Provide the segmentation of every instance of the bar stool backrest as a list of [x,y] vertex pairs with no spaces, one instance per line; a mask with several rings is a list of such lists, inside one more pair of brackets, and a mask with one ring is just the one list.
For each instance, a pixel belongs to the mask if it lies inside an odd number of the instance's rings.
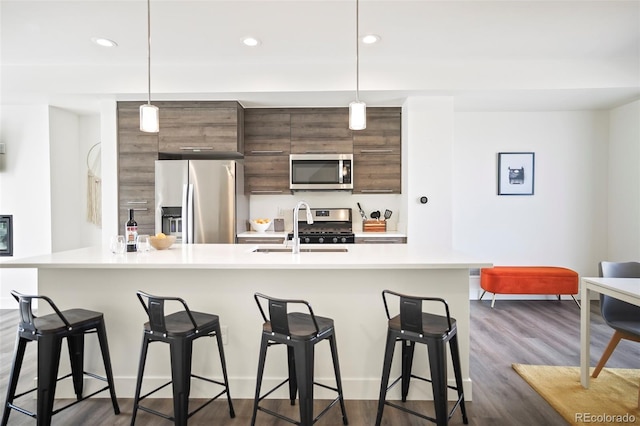
[[[319,332],[319,328],[314,313],[310,304],[306,300],[286,299],[281,299],[275,298],[259,293],[255,293],[254,297],[264,321],[271,323],[271,330],[276,333],[289,336],[290,334],[288,311],[288,304],[302,304],[306,306],[312,319],[316,332],[316,336]],[[269,317],[267,317],[260,301],[261,298],[267,302],[268,306]]]
[[197,324],[185,301],[181,298],[175,297],[156,296],[140,291],[139,290],[136,294],[139,300],[148,316],[150,330],[155,333],[167,333],[165,318],[165,301],[176,301],[182,304],[195,329],[197,330]]
[[50,298],[46,296],[34,295],[28,295],[22,294],[12,289],[11,294],[18,303],[19,304],[20,320],[20,328],[25,331],[35,332],[37,331],[34,320],[38,317],[33,314],[32,303],[33,299],[41,299],[46,301],[60,318],[68,329],[72,328],[70,324],[61,312]]
[[423,330],[423,301],[431,301],[443,303],[445,309],[448,326],[447,332],[452,331],[451,321],[448,304],[444,299],[440,298],[412,296],[399,293],[389,290],[383,290],[382,295],[386,314],[388,319],[391,320],[391,316],[388,305],[387,295],[392,295],[398,297],[400,305],[399,310],[401,329],[405,331],[421,334]]

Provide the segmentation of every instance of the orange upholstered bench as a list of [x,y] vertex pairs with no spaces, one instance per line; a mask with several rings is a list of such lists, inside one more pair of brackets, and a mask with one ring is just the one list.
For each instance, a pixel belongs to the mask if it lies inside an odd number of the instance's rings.
[[481,268],[481,287],[483,291],[480,300],[487,291],[493,293],[491,307],[494,307],[496,294],[556,294],[560,301],[560,295],[570,295],[576,303],[580,306],[574,296],[578,293],[579,279],[577,272],[567,268],[543,266],[498,266],[491,268]]

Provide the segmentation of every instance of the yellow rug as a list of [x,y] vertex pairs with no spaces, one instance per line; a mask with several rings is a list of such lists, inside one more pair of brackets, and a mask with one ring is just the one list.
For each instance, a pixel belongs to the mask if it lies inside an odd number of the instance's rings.
[[596,379],[590,378],[590,389],[584,389],[580,382],[580,367],[549,366],[513,364],[513,369],[557,411],[570,425],[640,425],[640,409],[638,409],[638,391],[640,380],[640,370],[634,369],[612,369],[604,368]]

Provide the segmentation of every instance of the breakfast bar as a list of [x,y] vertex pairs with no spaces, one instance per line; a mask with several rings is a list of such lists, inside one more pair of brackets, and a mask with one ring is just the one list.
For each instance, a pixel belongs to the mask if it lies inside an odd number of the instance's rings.
[[[469,269],[487,267],[492,265],[449,250],[436,250],[416,245],[333,245],[328,249],[319,245],[305,245],[303,252],[294,255],[284,245],[178,244],[166,250],[137,253],[114,254],[106,248],[98,246],[21,259],[13,259],[0,262],[1,268],[36,268],[38,273],[38,293],[51,297],[60,308],[82,307],[104,313],[118,397],[130,397],[134,394],[142,328],[147,316],[136,298],[136,291],[183,298],[192,310],[217,314],[220,318],[232,397],[253,399],[262,321],[253,297],[256,291],[276,297],[304,299],[311,303],[316,314],[334,318],[345,399],[377,399],[382,368],[387,324],[381,294],[385,288],[405,294],[441,297],[448,302],[452,317],[456,318],[466,400],[472,400],[472,385],[469,375]],[[170,375],[166,348],[151,347],[145,373],[152,385],[164,383]],[[217,356],[207,338],[204,343],[194,346],[194,373],[216,376],[217,363],[205,362],[205,357]],[[287,356],[284,349],[274,349],[265,367],[264,386],[278,383],[286,374],[286,363],[276,359],[280,350],[282,358]],[[329,382],[333,375],[329,346],[319,345],[316,357],[316,378]],[[409,395],[409,399],[431,399],[429,384],[416,383]],[[96,344],[88,340],[86,347],[88,368],[99,368]],[[428,364],[425,352],[416,354],[414,370],[428,376]],[[195,383],[191,395],[197,397],[208,392]],[[399,374],[399,364],[393,366],[392,376]],[[273,393],[274,397],[286,397],[283,390]],[[318,389],[317,398],[325,397],[323,389]],[[450,360],[448,377],[453,378]],[[66,391],[61,387],[59,397]]]

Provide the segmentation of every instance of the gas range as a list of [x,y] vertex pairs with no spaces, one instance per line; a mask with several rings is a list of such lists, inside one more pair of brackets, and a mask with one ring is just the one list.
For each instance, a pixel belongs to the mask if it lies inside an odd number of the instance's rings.
[[[350,244],[355,243],[355,236],[352,230],[352,212],[350,208],[330,208],[326,209],[312,208],[311,210],[314,224],[307,224],[306,219],[306,215],[301,214],[298,223],[299,236],[301,244]],[[290,241],[293,237],[293,233],[289,233],[288,238]]]

